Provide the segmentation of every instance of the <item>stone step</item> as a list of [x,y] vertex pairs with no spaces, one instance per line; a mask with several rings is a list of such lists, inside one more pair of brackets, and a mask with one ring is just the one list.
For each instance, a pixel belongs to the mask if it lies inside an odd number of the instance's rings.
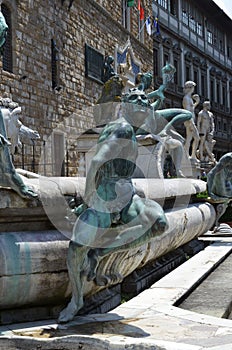
[[232,277],[231,273],[232,269],[232,254],[230,254],[193,292],[178,306],[181,308],[199,313],[213,316],[223,318],[227,318],[231,312],[232,302]]
[[[161,311],[164,309],[167,311],[167,305],[171,306],[171,312],[175,314],[181,314],[183,318],[188,318],[189,314],[179,307],[179,306],[187,296],[219,266],[221,262],[225,260],[232,252],[232,242],[228,243],[215,242],[210,245],[161,279],[149,288],[127,302],[121,305],[114,310],[118,315],[128,317],[134,317],[138,314],[141,315],[141,310],[154,309]],[[206,319],[210,316],[205,315]]]

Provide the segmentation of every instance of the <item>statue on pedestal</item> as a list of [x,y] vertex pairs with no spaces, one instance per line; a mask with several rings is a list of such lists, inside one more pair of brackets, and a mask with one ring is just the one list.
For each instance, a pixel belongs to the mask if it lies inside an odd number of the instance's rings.
[[124,87],[125,90],[129,90],[131,88],[135,86],[135,85],[131,78],[133,77],[133,74],[132,63],[129,48],[131,47],[128,47],[126,54],[126,59],[124,63],[120,63],[118,66],[118,74],[121,79],[122,79]]
[[[184,124],[186,128],[186,137],[185,146],[184,146],[187,154],[193,161],[198,162],[199,162],[196,156],[196,152],[198,147],[199,139],[199,134],[197,128],[195,124],[195,109],[198,104],[199,104],[200,100],[199,95],[195,94],[193,95],[194,90],[196,85],[196,83],[192,81],[186,81],[184,87],[184,95],[182,103],[184,109],[189,110],[192,114],[192,118],[184,123]],[[192,140],[193,140],[192,144],[192,148],[191,155],[190,154],[190,145]]]
[[106,56],[104,62],[103,69],[103,73],[102,80],[104,83],[108,81],[111,78],[116,75],[115,71],[113,67],[114,60],[113,56]]
[[[0,108],[0,186],[4,187],[8,187],[12,189],[18,193],[21,197],[26,198],[34,198],[39,197],[33,190],[26,186],[20,176],[16,171],[12,162],[10,151],[9,149],[10,143],[7,138],[6,130],[3,115]],[[4,17],[0,11],[0,42],[1,48],[5,41],[6,32],[8,27],[7,26]]]
[[213,148],[216,142],[213,138],[214,134],[215,125],[214,124],[214,117],[212,112],[210,112],[211,104],[210,106],[210,101],[205,101],[203,104],[203,108],[198,114],[197,126],[200,138],[199,149],[199,157],[201,162],[206,161],[210,161],[215,164],[215,158],[213,152]]
[[[141,142],[144,137],[147,142],[149,138],[154,143],[158,143],[156,147],[157,161],[157,166],[159,170],[159,176],[163,178],[163,164],[165,157],[165,153],[168,152],[171,157],[175,167],[177,177],[185,177],[181,169],[181,164],[184,153],[183,145],[184,143],[184,139],[180,134],[176,132],[172,126],[182,122],[186,122],[192,118],[192,114],[186,110],[174,108],[168,109],[160,109],[165,98],[164,93],[175,72],[175,67],[168,63],[162,69],[162,73],[163,83],[158,89],[147,94],[147,98],[150,100],[155,99],[155,101],[150,103],[150,107],[152,108],[153,112],[145,121],[141,127],[137,132],[137,137]],[[149,89],[152,79],[151,73],[140,73],[140,77],[138,87],[138,89]],[[155,134],[159,136],[159,138],[153,135]]]
[[26,144],[33,144],[37,140],[41,138],[38,132],[24,125],[21,120],[22,110],[18,103],[13,101],[8,95],[9,94],[4,93],[3,97],[0,97],[0,109],[2,113],[5,126],[6,132],[7,137],[11,144],[10,148],[12,155],[18,153],[22,146],[22,142]]

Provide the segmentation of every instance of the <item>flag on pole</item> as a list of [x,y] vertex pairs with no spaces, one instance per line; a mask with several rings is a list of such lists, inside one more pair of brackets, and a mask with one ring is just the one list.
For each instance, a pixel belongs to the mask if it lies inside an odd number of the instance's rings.
[[141,5],[141,4],[140,0],[138,0],[138,10],[140,14],[140,20],[144,20],[144,9]]
[[144,20],[144,10],[141,6],[140,15],[140,20]]
[[155,33],[157,36],[161,34],[160,31],[158,19],[158,17],[155,17],[154,23]]
[[133,7],[135,4],[135,0],[127,0],[127,7]]
[[152,34],[151,24],[150,15],[146,20],[146,29],[149,36]]

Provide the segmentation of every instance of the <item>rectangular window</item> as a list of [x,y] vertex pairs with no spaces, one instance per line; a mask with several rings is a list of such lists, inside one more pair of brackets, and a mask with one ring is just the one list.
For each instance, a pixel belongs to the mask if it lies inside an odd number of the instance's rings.
[[217,103],[220,103],[220,85],[218,82],[216,85],[216,89]]
[[207,28],[207,42],[211,45],[212,45],[217,49],[224,53],[225,49],[224,35],[222,31],[221,31],[213,24],[209,22],[208,21]]
[[173,16],[177,16],[177,7],[176,0],[170,0],[170,12]]
[[166,53],[164,53],[164,64],[165,66],[168,62],[169,64],[169,55]]
[[225,49],[225,47],[224,36],[222,32],[216,28],[214,28],[215,43],[215,47],[221,52],[224,53]]
[[222,86],[222,96],[223,100],[222,103],[226,108],[227,106],[227,100],[226,87],[224,86]]
[[203,33],[202,24],[198,22],[196,24],[196,31],[198,35],[202,37],[203,35]]
[[128,1],[126,0],[122,0],[122,24],[126,29],[130,31],[130,20],[131,8],[133,7],[128,6]]
[[229,46],[227,46],[227,54],[228,58],[232,58],[232,48]]
[[201,92],[202,96],[206,96],[206,77],[203,73],[201,76]]
[[178,80],[179,68],[179,64],[177,59],[174,59],[174,63],[173,61],[174,65],[175,69],[176,67],[176,71],[174,75],[174,82],[177,86],[178,84]]
[[186,1],[182,0],[182,20],[183,24],[189,27],[192,31],[196,32],[199,36],[203,36],[203,21],[204,21],[202,12],[195,6],[194,1]]
[[2,59],[3,65],[3,70],[10,72],[13,72],[13,58],[12,39],[12,29],[11,12],[9,8],[4,4],[1,5],[1,10],[6,22],[8,26],[7,34],[3,49]]
[[186,80],[190,80],[190,67],[188,66],[186,66]]
[[191,16],[189,19],[189,26],[192,31],[196,31],[196,24],[195,19]]
[[154,0],[161,7],[173,16],[176,16],[177,18],[178,10],[178,5],[177,7],[178,0]]
[[211,80],[210,83],[211,97],[211,101],[214,101],[215,100],[214,91],[214,80]]
[[98,51],[94,49],[86,44],[85,47],[85,76],[99,82],[102,82],[103,65],[104,61],[104,56]]
[[224,42],[221,38],[219,41],[219,48],[220,52],[224,53]]
[[154,70],[154,75],[157,76],[158,76],[158,50],[156,49],[153,50],[153,54]]
[[182,19],[183,25],[184,23],[187,27],[189,24],[189,19],[188,14],[184,9],[182,12]]
[[157,1],[159,5],[163,7],[163,8],[167,10],[168,8],[168,1],[166,0],[159,0]]
[[194,81],[197,85],[198,81],[198,73],[195,69],[194,71]]
[[228,39],[227,44],[227,54],[228,58],[232,59],[232,40]]
[[54,89],[58,89],[59,87],[59,51],[56,45],[56,43],[54,39],[51,39],[51,59],[52,77],[52,88]]
[[212,45],[213,45],[213,33],[209,30],[207,30],[207,42]]

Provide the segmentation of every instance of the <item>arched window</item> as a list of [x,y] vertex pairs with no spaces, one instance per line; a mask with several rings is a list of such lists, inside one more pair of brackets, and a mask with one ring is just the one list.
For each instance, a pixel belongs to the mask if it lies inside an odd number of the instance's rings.
[[9,8],[4,4],[1,5],[1,10],[4,17],[8,26],[8,30],[7,34],[6,41],[3,48],[3,55],[2,60],[3,66],[3,70],[10,72],[13,72],[13,58],[12,39],[12,29],[11,12]]

